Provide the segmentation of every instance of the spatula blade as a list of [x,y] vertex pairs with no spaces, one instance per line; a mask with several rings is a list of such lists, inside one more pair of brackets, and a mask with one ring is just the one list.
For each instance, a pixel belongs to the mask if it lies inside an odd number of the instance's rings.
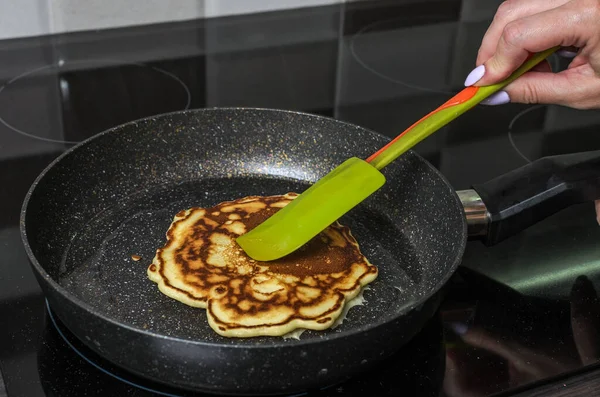
[[347,160],[318,181],[272,216],[249,232],[237,238],[237,242],[248,255],[255,260],[266,261],[278,259],[293,252],[308,242],[319,233],[385,184],[385,178],[382,173],[364,160],[354,157]]

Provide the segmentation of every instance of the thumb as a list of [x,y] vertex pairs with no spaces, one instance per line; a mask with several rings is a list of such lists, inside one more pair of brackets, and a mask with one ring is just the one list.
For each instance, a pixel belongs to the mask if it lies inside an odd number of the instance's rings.
[[519,353],[525,348],[511,341],[504,340],[480,328],[472,328],[461,336],[465,342],[474,347],[483,349],[494,353],[519,367],[523,365],[524,360]]
[[600,107],[600,78],[591,68],[588,63],[579,67],[563,71],[559,73],[549,73],[534,71],[526,73],[510,84],[503,90],[492,95],[481,103],[485,105],[498,105],[510,102],[530,104],[557,104],[579,109],[588,109]]

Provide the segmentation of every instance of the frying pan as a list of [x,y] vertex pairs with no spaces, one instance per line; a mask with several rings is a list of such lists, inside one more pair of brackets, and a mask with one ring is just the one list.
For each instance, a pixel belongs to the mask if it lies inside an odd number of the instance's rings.
[[[459,265],[467,239],[467,217],[473,233],[485,237],[490,245],[568,205],[600,197],[600,152],[544,159],[459,195],[436,169],[414,152],[408,152],[383,170],[389,183],[341,219],[353,232],[364,254],[380,269],[378,278],[364,294],[367,303],[351,309],[346,320],[337,328],[319,332],[306,331],[299,340],[270,337],[242,339],[220,337],[207,324],[205,310],[189,307],[161,294],[154,283],[147,279],[146,270],[158,247],[164,245],[166,230],[176,212],[194,206],[208,206],[249,195],[267,195],[302,191],[348,157],[365,157],[389,141],[386,137],[359,127],[329,118],[281,110],[226,108],[176,112],[136,121],[105,131],[70,149],[50,164],[34,182],[24,201],[21,218],[21,235],[35,274],[53,311],[75,336],[105,359],[139,376],[187,390],[228,394],[265,395],[298,392],[337,383],[392,354],[415,335],[439,307],[444,285]],[[140,255],[142,260],[133,262],[132,255]]]

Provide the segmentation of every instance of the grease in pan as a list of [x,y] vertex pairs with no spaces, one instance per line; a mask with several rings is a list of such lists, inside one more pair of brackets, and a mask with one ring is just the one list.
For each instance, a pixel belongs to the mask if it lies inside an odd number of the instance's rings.
[[301,329],[323,330],[329,328],[340,319],[348,302],[357,296],[364,286],[377,278],[377,268],[364,257],[349,229],[336,222],[315,237],[304,247],[293,254],[279,260],[268,262],[255,261],[245,254],[234,239],[245,233],[291,202],[298,194],[290,193],[277,196],[252,196],[219,204],[211,208],[192,208],[177,214],[167,233],[167,244],[158,250],[147,274],[165,295],[193,307],[206,308],[209,325],[219,334],[228,337],[282,336]]

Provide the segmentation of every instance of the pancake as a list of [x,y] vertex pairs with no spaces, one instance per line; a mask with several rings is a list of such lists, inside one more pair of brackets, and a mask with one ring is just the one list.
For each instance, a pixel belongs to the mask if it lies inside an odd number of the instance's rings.
[[347,227],[335,222],[299,250],[277,261],[263,262],[252,260],[235,241],[238,236],[248,232],[298,196],[294,193],[275,196],[251,196],[219,204],[211,208],[191,208],[177,214],[167,232],[167,244],[158,250],[147,272],[149,278],[156,283],[163,294],[189,306],[207,309],[208,323],[213,330],[226,337],[282,336],[299,329],[323,330],[329,328],[339,319],[348,303],[360,293],[362,288],[377,277],[377,268],[361,253],[357,242]]

